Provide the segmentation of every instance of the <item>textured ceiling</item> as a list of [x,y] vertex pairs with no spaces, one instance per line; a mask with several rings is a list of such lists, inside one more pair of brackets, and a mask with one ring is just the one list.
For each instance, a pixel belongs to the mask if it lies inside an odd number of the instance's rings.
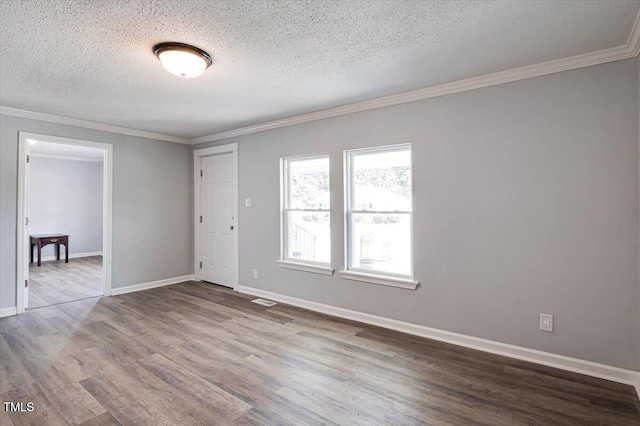
[[[566,57],[625,44],[640,7],[640,0],[594,1],[386,1],[362,0],[198,1],[75,0],[27,1],[4,0],[0,10],[0,104],[4,106],[190,138],[457,80]],[[193,44],[210,52],[215,64],[199,78],[182,79],[166,72],[150,50],[154,44],[165,41],[178,41]]]

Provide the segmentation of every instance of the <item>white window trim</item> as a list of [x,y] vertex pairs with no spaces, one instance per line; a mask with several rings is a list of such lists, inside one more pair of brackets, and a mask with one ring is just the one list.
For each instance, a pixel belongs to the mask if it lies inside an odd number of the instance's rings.
[[302,262],[287,260],[277,260],[276,262],[280,267],[284,268],[297,270],[314,273],[325,275],[333,275],[335,270],[331,267]]
[[344,270],[339,272],[342,278],[345,279],[370,283],[412,290],[416,290],[419,285],[418,281],[396,277],[377,274],[366,273],[355,270]]
[[309,160],[323,158],[331,159],[329,153],[316,154],[285,157],[280,159],[280,207],[281,211],[280,218],[280,243],[281,249],[280,258],[276,262],[280,267],[325,275],[332,275],[334,272],[330,262],[326,263],[299,259],[295,259],[287,257],[288,251],[287,214],[292,211],[315,212],[322,212],[329,213],[331,227],[331,209],[291,209],[287,207],[288,199],[289,182],[287,169],[285,169],[285,164],[290,161],[303,160]]
[[[351,203],[353,196],[353,169],[351,165],[351,159],[354,154],[394,151],[407,149],[412,153],[412,147],[410,143],[390,145],[347,150],[344,151],[344,222],[345,234],[344,247],[345,258],[344,270],[340,271],[342,278],[352,280],[414,290],[419,286],[419,281],[415,281],[413,277],[413,208],[410,212],[404,211],[385,211],[351,210]],[[351,242],[353,238],[353,227],[351,222],[353,213],[410,214],[410,223],[411,271],[410,275],[403,275],[376,271],[372,272],[350,267],[353,256],[353,251]],[[413,205],[413,165],[412,163],[411,180],[411,199]]]

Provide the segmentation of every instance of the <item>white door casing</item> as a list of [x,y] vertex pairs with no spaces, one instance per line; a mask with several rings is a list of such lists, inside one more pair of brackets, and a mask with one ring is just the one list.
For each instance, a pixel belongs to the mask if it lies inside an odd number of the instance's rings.
[[[22,308],[17,310],[17,312],[22,312],[28,309],[29,303],[29,288],[26,284],[29,279],[29,260],[33,248],[31,247],[29,235],[30,235],[28,218],[30,217],[30,204],[28,194],[30,194],[30,181],[31,177],[30,172],[30,149],[28,143],[24,143],[24,150],[26,154],[19,157],[20,159],[25,158],[27,159],[24,164],[24,194],[26,194],[24,201],[24,210],[25,222],[23,222],[25,235],[24,238],[25,242],[23,252],[25,259],[22,263],[25,284],[23,288],[23,295]],[[21,286],[19,282],[17,286]]]
[[237,157],[236,144],[231,144],[194,151],[194,187],[195,237],[195,275],[197,279],[233,288],[238,287],[238,212]]
[[29,165],[26,160],[29,150],[28,140],[31,139],[65,145],[73,145],[90,147],[104,150],[103,165],[103,267],[102,275],[103,285],[103,295],[107,296],[111,295],[112,231],[112,204],[113,196],[112,192],[113,168],[113,146],[108,144],[47,135],[36,134],[20,131],[18,139],[19,149],[18,176],[18,220],[19,224],[17,233],[16,280],[16,310],[18,314],[24,312],[28,305],[29,292],[25,284],[29,274],[29,257],[31,248],[29,242],[29,229],[27,223],[29,211],[28,187],[29,183]]

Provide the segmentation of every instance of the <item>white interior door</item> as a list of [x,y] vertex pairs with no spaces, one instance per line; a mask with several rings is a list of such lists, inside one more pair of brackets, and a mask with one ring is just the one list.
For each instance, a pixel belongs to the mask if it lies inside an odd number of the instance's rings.
[[202,236],[202,280],[229,287],[234,287],[234,273],[237,263],[237,251],[235,247],[236,237],[236,216],[235,196],[234,191],[236,187],[234,168],[234,160],[232,152],[202,158],[202,177],[201,194],[202,224],[201,228]]

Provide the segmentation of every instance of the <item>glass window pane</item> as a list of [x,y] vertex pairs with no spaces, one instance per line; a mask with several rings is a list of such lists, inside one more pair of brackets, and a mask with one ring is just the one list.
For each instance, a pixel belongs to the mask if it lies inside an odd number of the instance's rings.
[[290,259],[296,259],[327,263],[330,263],[330,214],[327,212],[309,212],[297,211],[295,212],[288,212],[289,233],[288,234],[288,250],[287,257]]
[[354,189],[351,210],[397,211],[411,211],[411,154],[409,149],[389,152],[375,152],[364,154],[354,154],[351,160],[353,172],[353,181]]
[[352,239],[351,243],[352,249],[352,255],[350,268],[355,268],[377,272],[383,272],[411,276],[411,233],[410,214],[388,214],[354,213],[352,217]]
[[289,208],[296,209],[330,209],[330,203],[329,162],[329,158],[317,158],[305,160],[289,160],[288,164],[289,170]]

